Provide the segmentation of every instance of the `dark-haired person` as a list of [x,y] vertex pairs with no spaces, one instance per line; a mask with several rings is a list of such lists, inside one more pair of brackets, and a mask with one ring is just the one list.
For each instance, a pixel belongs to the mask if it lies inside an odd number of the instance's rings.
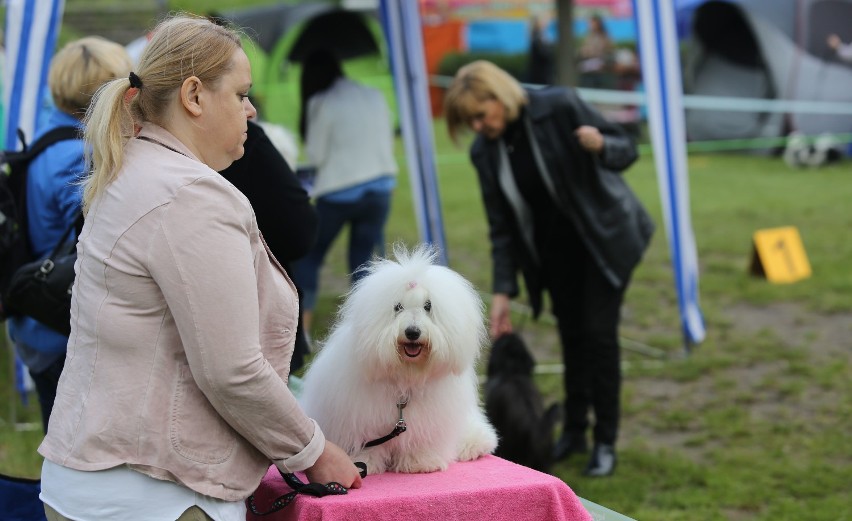
[[578,52],[579,63],[578,67],[581,74],[580,81],[582,86],[592,88],[613,88],[612,82],[609,76],[610,69],[614,55],[615,46],[607,31],[603,18],[597,14],[593,14],[588,21],[588,30],[579,47]]
[[313,190],[319,220],[316,244],[308,254],[295,264],[295,278],[303,294],[304,327],[310,333],[319,285],[319,276],[326,253],[345,226],[349,226],[349,242],[347,250],[347,260],[352,282],[359,278],[358,268],[376,251],[381,254],[384,250],[384,229],[390,210],[392,192],[396,181],[397,166],[393,154],[393,131],[391,114],[383,95],[379,90],[361,84],[345,76],[340,60],[328,50],[317,50],[309,55],[304,62],[300,79],[301,93],[300,133],[309,160],[316,168]]
[[830,34],[827,38],[827,45],[836,55],[842,61],[852,64],[852,42],[848,43],[844,43],[840,37],[836,34]]

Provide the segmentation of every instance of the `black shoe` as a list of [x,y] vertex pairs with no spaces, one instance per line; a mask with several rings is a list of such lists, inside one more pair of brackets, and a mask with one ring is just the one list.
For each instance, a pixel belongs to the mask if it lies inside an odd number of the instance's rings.
[[615,468],[617,459],[614,445],[595,443],[590,460],[583,474],[590,477],[602,477],[612,475]]
[[564,432],[554,447],[552,458],[554,462],[562,460],[573,454],[587,453],[588,449],[585,434],[581,432]]

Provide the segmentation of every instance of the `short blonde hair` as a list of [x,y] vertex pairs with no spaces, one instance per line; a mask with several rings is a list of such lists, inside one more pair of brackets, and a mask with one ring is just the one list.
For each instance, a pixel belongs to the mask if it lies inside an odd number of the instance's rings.
[[86,180],[83,197],[83,207],[86,212],[90,203],[117,175],[122,165],[125,145],[134,134],[135,126],[143,122],[151,122],[162,126],[170,105],[177,97],[185,79],[195,76],[214,89],[233,67],[234,52],[242,48],[240,36],[236,31],[216,24],[206,18],[185,14],[176,14],[162,21],[152,32],[152,37],[141,56],[135,73],[142,85],[134,92],[128,76],[107,83],[96,94],[86,115],[85,138],[90,150],[91,175]]
[[505,107],[507,121],[515,121],[528,100],[526,92],[518,81],[505,71],[492,63],[484,60],[477,60],[464,66],[459,69],[444,96],[444,112],[450,137],[456,143],[460,130],[467,128],[469,120],[477,113],[480,104],[490,99],[498,100]]
[[97,36],[89,36],[68,43],[55,55],[51,62],[48,79],[48,84],[55,104],[59,109],[80,119],[84,117],[86,111],[95,92],[106,82],[114,79],[128,76],[132,66],[131,59],[124,47],[119,44]]

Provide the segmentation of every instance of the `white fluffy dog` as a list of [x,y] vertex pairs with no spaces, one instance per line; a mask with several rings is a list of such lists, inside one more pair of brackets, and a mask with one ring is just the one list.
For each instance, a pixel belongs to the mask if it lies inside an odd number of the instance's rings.
[[[475,365],[486,337],[482,302],[472,285],[455,271],[435,264],[436,252],[425,245],[410,252],[398,245],[394,250],[395,261],[379,258],[366,266],[367,274],[348,293],[328,338],[306,372],[300,400],[307,414],[317,421],[327,438],[342,447],[353,460],[366,463],[368,474],[390,471],[410,473],[445,470],[451,462],[472,460],[493,452],[497,445],[497,438],[480,405]],[[371,447],[366,445],[384,438],[388,440]]]

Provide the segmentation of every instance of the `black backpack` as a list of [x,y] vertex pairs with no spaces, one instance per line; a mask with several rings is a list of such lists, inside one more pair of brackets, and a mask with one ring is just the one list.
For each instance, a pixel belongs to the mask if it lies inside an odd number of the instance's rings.
[[28,238],[26,196],[27,178],[29,163],[49,146],[60,141],[82,138],[79,129],[72,126],[63,126],[50,130],[28,147],[23,132],[18,129],[18,136],[23,146],[22,151],[0,151],[0,164],[3,170],[0,174],[0,307],[0,319],[6,318],[5,305],[2,298],[6,293],[12,277],[19,267],[35,259]]

